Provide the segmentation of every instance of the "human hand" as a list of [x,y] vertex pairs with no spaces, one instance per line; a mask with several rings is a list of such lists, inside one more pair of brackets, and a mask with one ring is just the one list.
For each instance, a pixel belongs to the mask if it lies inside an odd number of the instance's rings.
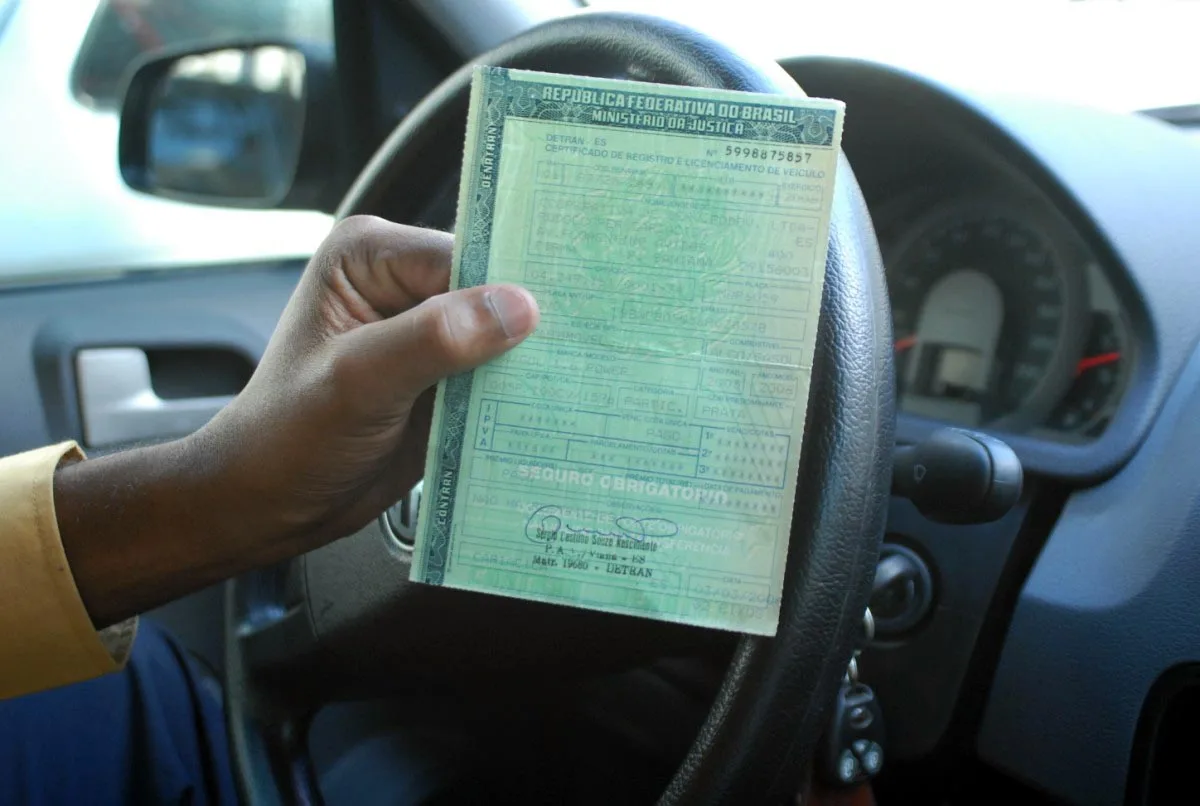
[[471,369],[518,345],[538,324],[538,307],[528,292],[515,286],[490,285],[447,293],[453,240],[449,234],[399,225],[368,216],[340,221],[310,262],[254,375],[241,395],[193,439],[224,468],[241,512],[254,513],[256,533],[264,540],[298,541],[304,549],[352,533],[409,492],[423,471],[434,384],[443,377]]
[[59,468],[54,480],[55,508],[62,541],[80,597],[97,627],[111,624],[228,577],[290,557],[356,531],[409,491],[420,475],[426,451],[433,385],[441,378],[473,368],[513,348],[537,326],[538,308],[528,292],[513,286],[484,286],[447,293],[452,250],[451,235],[357,216],[338,223],[310,261],[250,382],[234,401],[198,432],[182,440],[125,451]]

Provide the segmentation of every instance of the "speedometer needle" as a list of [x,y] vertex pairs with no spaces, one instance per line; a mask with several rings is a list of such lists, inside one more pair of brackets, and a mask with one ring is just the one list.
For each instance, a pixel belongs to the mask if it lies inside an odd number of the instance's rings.
[[914,346],[917,342],[917,335],[911,335],[896,340],[894,346],[895,352],[902,352],[907,350]]
[[1080,375],[1090,369],[1119,361],[1121,357],[1121,353],[1116,351],[1085,357],[1078,362],[1076,370],[1076,375]]

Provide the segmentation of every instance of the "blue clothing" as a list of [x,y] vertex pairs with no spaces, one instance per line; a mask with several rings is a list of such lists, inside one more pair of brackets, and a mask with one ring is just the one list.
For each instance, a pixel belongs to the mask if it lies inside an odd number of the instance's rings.
[[237,803],[219,689],[205,678],[198,665],[172,637],[144,619],[126,669],[91,681],[0,702],[0,803],[27,806],[76,806],[80,804],[185,804],[197,806]]

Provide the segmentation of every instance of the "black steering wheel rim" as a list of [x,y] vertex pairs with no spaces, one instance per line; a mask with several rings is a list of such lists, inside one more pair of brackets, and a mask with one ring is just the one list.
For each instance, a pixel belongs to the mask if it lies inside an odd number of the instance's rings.
[[[707,721],[659,802],[685,804],[781,802],[793,798],[821,735],[825,717],[858,638],[885,520],[893,444],[894,388],[890,316],[881,260],[868,212],[851,169],[843,157],[839,165],[830,226],[830,244],[778,633],[774,638],[742,636]],[[337,215],[374,214],[417,225],[425,219],[428,192],[460,169],[471,69],[475,63],[537,70],[759,92],[803,94],[778,64],[757,62],[685,26],[653,17],[620,13],[589,13],[548,22],[519,36],[454,73],[416,107],[385,142],[352,186]],[[294,774],[294,768],[275,764],[276,777]],[[231,657],[239,652],[237,640],[228,639]],[[246,666],[240,657],[231,659],[238,670]]]

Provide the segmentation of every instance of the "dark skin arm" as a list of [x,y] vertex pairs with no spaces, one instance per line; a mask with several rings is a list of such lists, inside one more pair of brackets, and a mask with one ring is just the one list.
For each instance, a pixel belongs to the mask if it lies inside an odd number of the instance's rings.
[[339,223],[310,262],[250,383],[233,402],[198,433],[178,441],[128,451],[63,467],[55,476],[55,506],[63,543],[81,598],[99,629],[224,579],[312,549],[358,530],[406,493],[422,474],[433,385],[443,377],[473,368],[509,350],[533,331],[538,319],[537,305],[527,291],[511,286],[486,286],[447,293],[452,243],[450,235],[359,216]]

